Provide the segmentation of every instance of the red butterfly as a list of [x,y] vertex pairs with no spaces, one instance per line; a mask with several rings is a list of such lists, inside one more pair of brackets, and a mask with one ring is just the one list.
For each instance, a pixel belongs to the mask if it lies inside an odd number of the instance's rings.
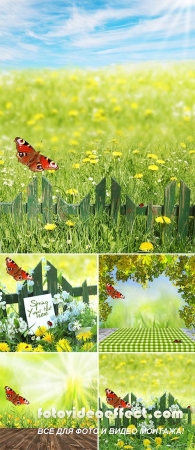
[[40,172],[44,170],[56,170],[59,168],[57,164],[55,162],[48,158],[40,154],[40,152],[35,150],[28,142],[23,139],[17,137],[13,140],[16,144],[17,153],[16,154],[18,161],[27,166],[34,172]]
[[131,408],[131,405],[124,400],[119,397],[112,391],[108,389],[105,389],[106,395],[106,399],[107,403],[115,408]]
[[7,257],[6,260],[6,269],[7,273],[13,277],[16,281],[27,280],[33,280],[32,276],[30,275],[16,264],[13,260]]
[[6,398],[8,401],[12,402],[15,406],[19,406],[25,404],[30,404],[30,402],[15,392],[14,390],[7,386],[5,386]]
[[112,285],[108,284],[106,284],[106,290],[108,295],[110,296],[114,299],[120,298],[124,299],[125,297],[125,296],[115,289],[114,288]]

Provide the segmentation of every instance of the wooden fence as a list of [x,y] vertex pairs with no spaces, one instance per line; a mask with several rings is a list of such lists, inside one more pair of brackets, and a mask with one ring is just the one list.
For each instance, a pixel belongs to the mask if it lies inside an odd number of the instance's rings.
[[[158,407],[155,403],[153,409],[148,410],[148,414],[152,414],[152,419],[151,419],[154,423],[155,427],[166,424],[166,426],[180,426],[182,421],[183,420],[179,418],[175,419],[171,417],[167,419],[163,417],[157,419],[157,418],[153,417],[154,412],[157,410],[162,412],[169,410],[170,405],[174,405],[175,399],[169,392],[168,396],[165,392],[160,398],[159,405]],[[135,419],[133,416],[129,419],[124,416],[121,420],[120,418],[112,419],[106,418],[104,415],[100,422],[101,427],[108,429],[112,427],[117,429],[122,427],[127,428],[131,423],[137,427],[138,423],[145,421],[145,418],[141,417],[140,419]],[[180,411],[182,411],[183,415],[187,415],[187,420],[188,424],[191,424],[191,412],[188,407],[183,408],[179,405],[177,401],[176,402],[179,407]],[[136,396],[132,393],[125,395],[124,400],[132,405],[132,403],[137,401]],[[109,410],[113,412],[114,410],[110,408],[104,403],[99,399],[99,406],[100,410],[104,413]]]
[[113,177],[111,180],[111,203],[106,205],[106,178],[102,179],[95,189],[95,203],[90,205],[90,194],[86,195],[80,204],[69,204],[60,197],[57,197],[57,203],[53,203],[52,194],[52,186],[44,176],[42,178],[42,204],[38,200],[38,184],[37,177],[33,178],[27,189],[27,203],[22,203],[22,195],[20,192],[12,203],[0,203],[0,214],[12,214],[15,222],[20,221],[25,213],[29,222],[35,220],[41,215],[44,224],[53,222],[53,214],[57,214],[60,219],[64,221],[71,215],[78,215],[83,220],[87,220],[93,213],[93,215],[104,210],[108,213],[115,222],[117,222],[119,215],[125,216],[129,225],[129,230],[131,233],[135,221],[138,216],[145,216],[145,227],[147,233],[153,229],[153,224],[155,216],[166,216],[170,218],[171,224],[165,226],[164,233],[169,237],[173,227],[174,218],[178,219],[174,223],[178,234],[182,237],[188,236],[189,232],[189,217],[191,217],[191,223],[190,232],[194,237],[195,233],[195,205],[190,205],[190,190],[181,180],[180,187],[179,204],[175,204],[175,198],[176,182],[172,181],[164,190],[164,205],[155,205],[151,202],[143,206],[137,206],[130,197],[126,194],[126,203],[121,206],[121,187]]
[[[49,293],[53,296],[58,292],[58,277],[57,270],[48,260],[46,264],[50,266],[50,270],[46,272],[47,285],[47,289],[44,289],[43,283],[42,268],[42,262],[40,261],[34,270],[33,275],[33,279],[34,283],[33,288],[33,292],[29,293],[27,287],[27,283],[24,281],[23,286],[19,293],[7,294],[3,293],[2,300],[6,301],[6,305],[13,304],[18,304],[18,308],[19,316],[23,318],[26,322],[26,315],[24,305],[24,298],[41,295]],[[87,286],[87,282],[86,280],[83,282],[81,287],[72,287],[70,283],[62,276],[60,282],[63,290],[67,292],[74,297],[81,297],[85,303],[89,303],[89,295],[97,295],[97,285]],[[58,315],[58,305],[54,305],[55,314]],[[6,316],[6,310],[5,313]]]

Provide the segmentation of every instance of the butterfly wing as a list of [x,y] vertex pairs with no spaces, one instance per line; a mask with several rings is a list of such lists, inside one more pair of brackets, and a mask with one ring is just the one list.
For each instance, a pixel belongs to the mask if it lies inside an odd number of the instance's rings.
[[23,139],[17,137],[13,140],[16,144],[17,153],[16,154],[18,161],[25,165],[27,165],[31,171],[36,172],[40,172],[44,170],[56,170],[59,168],[57,164],[55,162],[48,158],[42,155],[33,148],[28,142]]
[[33,280],[32,276],[30,275],[16,264],[13,260],[7,257],[6,260],[6,269],[7,273],[11,275],[16,281],[27,280]]
[[108,284],[107,283],[106,288],[107,294],[113,298],[114,299],[120,298],[124,299],[125,297],[125,296],[115,289],[112,285]]
[[107,403],[115,408],[131,408],[131,405],[124,400],[117,396],[112,390],[106,389],[105,388],[106,395],[106,399]]
[[23,404],[30,404],[30,402],[29,401],[18,394],[11,388],[7,386],[5,386],[6,399],[11,402],[16,406],[19,406]]

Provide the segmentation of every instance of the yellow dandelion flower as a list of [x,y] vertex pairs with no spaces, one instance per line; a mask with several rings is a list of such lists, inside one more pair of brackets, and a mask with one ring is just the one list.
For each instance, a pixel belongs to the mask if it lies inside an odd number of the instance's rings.
[[54,230],[56,227],[56,225],[54,224],[49,224],[49,223],[45,225],[44,228],[45,230],[50,231]]
[[67,151],[69,152],[67,153],[71,153],[76,154],[76,150],[72,149],[71,149]]
[[160,164],[165,164],[165,161],[161,159],[157,159],[156,162]]
[[54,143],[59,141],[59,137],[58,136],[55,136],[51,137],[51,142],[53,142]]
[[76,189],[70,188],[72,189],[68,189],[66,192],[66,194],[75,195],[79,194],[78,193],[78,190]]
[[97,164],[98,163],[98,159],[90,159],[90,163],[93,164]]
[[126,445],[122,448],[127,449],[132,449],[134,448],[130,445]]
[[93,154],[90,154],[89,158],[90,156],[90,159],[94,159],[98,158],[98,156]]
[[0,345],[0,352],[9,352],[10,350],[10,348],[8,344],[3,342],[1,342]]
[[122,448],[123,446],[124,448],[125,443],[121,440],[119,440],[116,445],[117,446]]
[[149,439],[144,439],[143,442],[144,447],[148,447],[151,443]]
[[78,77],[74,74],[72,74],[69,76],[69,80],[74,81],[78,81]]
[[30,119],[29,121],[28,119],[27,123],[26,121],[27,125],[31,126],[35,124],[35,120]]
[[60,339],[56,345],[55,345],[58,352],[71,352],[72,350],[72,349],[68,340],[66,339]]
[[86,151],[85,154],[88,155],[92,155],[92,151]]
[[12,102],[7,102],[5,105],[6,110],[7,109],[11,109],[13,105],[12,106]]
[[80,164],[78,163],[76,163],[72,165],[72,168],[77,169],[81,168],[80,167]]
[[39,344],[35,349],[34,347],[34,352],[44,352],[44,347],[43,349],[42,345]]
[[69,143],[70,145],[77,146],[79,145],[79,142],[75,140],[70,140]]
[[194,154],[195,152],[195,150],[193,149],[189,151],[189,154]]
[[138,173],[134,175],[134,178],[138,179],[143,178],[143,174],[142,173]]
[[173,176],[169,179],[172,181],[176,181],[177,179],[177,177]]
[[117,101],[118,100],[114,97],[113,96],[110,100],[111,103],[116,103]]
[[55,342],[54,341],[54,335],[52,333],[46,332],[48,333],[45,333],[44,337],[41,339],[49,343]]
[[75,223],[70,220],[69,220],[65,222],[66,225],[70,227],[74,227]]
[[148,165],[148,169],[152,171],[156,171],[160,168],[156,165],[150,165],[149,167]]
[[138,154],[140,151],[137,149],[136,149],[131,152],[134,154]]
[[118,142],[118,140],[114,138],[112,139],[108,142],[115,143],[117,144]]
[[79,131],[75,131],[73,134],[74,137],[80,137],[81,136],[81,132]]
[[37,330],[35,332],[35,336],[43,336],[47,330],[47,327],[45,326],[39,326]]
[[4,112],[0,110],[0,116],[3,116],[4,114]]
[[43,113],[38,113],[34,115],[33,118],[36,122],[37,121],[43,119],[45,117]]
[[181,142],[180,145],[182,148],[186,148],[186,144],[183,142]]
[[4,160],[0,160],[0,165],[3,165],[4,164]]
[[116,152],[112,152],[112,154],[114,157],[118,157],[122,156],[122,152],[118,152],[120,151]]
[[155,440],[156,445],[161,445],[162,441],[162,438],[160,437],[156,437]]
[[89,351],[93,348],[94,344],[91,342],[86,342],[86,343],[82,345],[81,349],[84,351]]
[[31,344],[24,343],[22,342],[18,344],[17,343],[16,352],[32,352],[33,350],[33,349]]
[[68,112],[68,116],[71,117],[77,117],[79,113],[77,110],[71,110]]
[[44,82],[43,78],[39,77],[35,79],[35,81],[36,83],[41,85],[45,83]]
[[121,106],[117,105],[113,108],[113,112],[120,112],[122,110]]
[[52,115],[53,114],[57,114],[58,112],[58,110],[54,108],[51,110]]
[[91,158],[84,158],[83,161],[84,163],[92,161],[89,159]]
[[153,115],[153,110],[149,109],[146,109],[144,113],[145,117],[149,117],[149,116]]
[[147,157],[153,159],[158,159],[158,156],[155,154],[149,153],[148,155],[147,153]]
[[155,221],[158,223],[166,224],[170,224],[171,222],[170,218],[169,218],[166,216],[160,216],[156,218],[155,217]]
[[75,103],[78,102],[78,96],[73,96],[71,99],[71,103]]
[[141,251],[148,252],[153,250],[154,248],[153,244],[150,242],[143,242],[140,246],[139,248]]
[[86,341],[87,339],[91,339],[92,335],[91,331],[82,331],[84,332],[79,332],[81,333],[77,334],[77,338],[78,340],[82,340]]
[[137,103],[133,102],[130,104],[130,105],[132,109],[137,109],[138,107]]

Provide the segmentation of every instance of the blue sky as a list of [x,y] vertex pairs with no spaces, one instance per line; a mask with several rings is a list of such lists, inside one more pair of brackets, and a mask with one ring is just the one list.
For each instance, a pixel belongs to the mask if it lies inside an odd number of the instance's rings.
[[160,1],[152,0],[78,1],[69,2],[61,0],[0,0],[0,68],[6,69],[31,67],[36,68],[49,67],[53,68],[68,67],[94,68],[118,64],[126,64],[130,62],[160,61],[164,60],[168,61],[194,59],[195,55],[195,0],[164,0]]

